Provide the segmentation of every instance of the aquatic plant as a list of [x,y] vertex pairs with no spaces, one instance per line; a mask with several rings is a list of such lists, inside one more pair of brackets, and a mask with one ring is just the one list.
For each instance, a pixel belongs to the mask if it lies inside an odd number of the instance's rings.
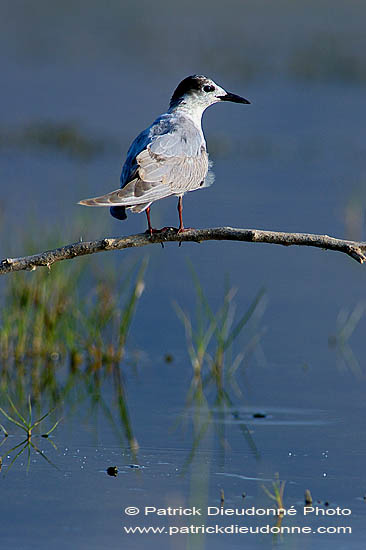
[[[139,448],[132,429],[120,368],[125,360],[127,340],[138,302],[144,289],[144,277],[148,261],[144,260],[123,269],[124,276],[120,279],[121,265],[117,271],[104,261],[102,271],[91,273],[86,262],[76,265],[61,265],[49,272],[45,270],[30,274],[17,274],[8,280],[4,287],[3,306],[0,312],[0,395],[13,395],[18,411],[29,393],[32,397],[32,403],[41,411],[46,406],[53,407],[67,401],[70,412],[90,398],[91,407],[87,414],[95,414],[98,409],[108,418],[121,442],[127,441],[133,453]],[[112,378],[116,402],[110,403],[103,398],[102,385],[105,378]],[[20,418],[12,418],[21,424]],[[116,421],[115,410],[118,416]]]
[[284,514],[280,512],[284,508],[284,504],[283,500],[286,481],[280,481],[278,472],[275,475],[275,479],[272,483],[272,491],[262,484],[262,488],[268,497],[275,502],[278,510],[280,510],[278,515],[280,516]]
[[[213,425],[219,439],[221,448],[225,449],[228,445],[225,435],[225,427],[223,422],[214,422],[217,415],[222,418],[229,413],[233,419],[238,421],[238,426],[255,457],[259,457],[258,451],[249,429],[242,421],[230,393],[232,387],[236,394],[241,396],[241,391],[235,379],[235,374],[242,363],[259,344],[262,331],[255,325],[264,308],[264,288],[259,291],[239,320],[234,319],[236,309],[234,300],[237,290],[227,282],[221,306],[215,313],[207,299],[195,270],[190,266],[196,291],[197,301],[196,319],[194,321],[178,304],[174,304],[178,316],[181,320],[185,329],[188,351],[193,369],[193,377],[187,396],[187,408],[192,408],[192,416],[194,435],[192,449],[185,462],[183,470],[190,464],[200,444],[208,432],[209,428]],[[250,320],[254,325],[245,345],[241,345],[241,351],[234,356],[232,346]],[[208,389],[214,387],[215,396],[214,400],[210,399]]]
[[[81,280],[86,267],[62,266],[52,271],[52,276],[46,271],[41,271],[30,276],[17,274],[9,280],[5,290],[4,304],[0,314],[0,387],[4,387],[12,376],[14,364],[20,371],[29,369],[31,364],[33,378],[41,377],[40,371],[47,364],[59,365],[68,362],[71,368],[75,369],[83,363],[90,369],[95,369],[121,361],[124,355],[128,333],[138,302],[144,288],[143,279],[147,263],[143,260],[134,278],[135,265],[130,269],[122,281],[116,281],[107,274],[95,281],[83,280],[83,290]],[[125,297],[125,302],[121,305],[121,297]]]
[[[6,451],[6,455],[8,456],[15,451],[17,451],[7,468],[7,472],[21,454],[22,455],[27,449],[27,473],[30,467],[31,449],[35,451],[41,456],[50,464],[56,467],[48,458],[43,451],[38,448],[34,442],[33,433],[38,426],[55,410],[53,409],[49,411],[36,420],[33,419],[32,405],[30,396],[28,396],[27,403],[27,414],[22,414],[15,405],[8,394],[7,398],[11,408],[13,416],[1,407],[0,408],[0,413],[10,422],[18,427],[25,432],[26,438],[18,444]],[[58,419],[47,432],[43,433],[40,437],[48,438],[50,434],[54,431],[62,419]],[[8,433],[4,426],[0,423],[0,427],[4,434],[5,439],[8,437]],[[0,464],[2,464],[4,455],[0,456]],[[4,443],[4,439],[0,445],[0,446]]]
[[246,350],[239,353],[233,359],[232,350],[233,345],[245,327],[255,314],[260,312],[262,302],[266,291],[262,288],[257,294],[241,317],[236,322],[235,317],[236,306],[234,300],[237,292],[237,288],[232,288],[227,282],[222,304],[216,312],[211,308],[195,270],[190,266],[196,291],[197,303],[196,320],[192,321],[191,317],[176,303],[174,305],[178,316],[184,325],[190,359],[195,374],[201,373],[205,364],[209,369],[209,378],[220,379],[224,373],[230,378],[236,371],[246,355],[258,341],[260,331],[256,331],[249,345],[246,346]]

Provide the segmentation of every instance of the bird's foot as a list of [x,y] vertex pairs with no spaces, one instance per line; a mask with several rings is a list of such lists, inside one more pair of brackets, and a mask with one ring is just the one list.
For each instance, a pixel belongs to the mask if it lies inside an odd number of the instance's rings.
[[177,233],[180,234],[184,233],[185,232],[194,230],[196,229],[191,227],[185,228],[184,227],[182,228],[177,229]]
[[153,234],[156,234],[160,232],[161,231],[157,229],[150,227],[152,228],[148,228],[145,232],[146,236],[147,235],[153,236]]
[[[184,234],[182,233],[188,232],[192,230],[194,230],[194,228],[188,227],[189,228],[179,227],[181,228],[177,229],[177,233],[178,235],[180,234]],[[179,241],[179,247],[181,247],[182,243],[182,241]]]
[[[169,233],[177,233],[177,228],[167,226],[160,229],[148,228],[145,232],[145,234],[150,236],[153,242],[154,240],[154,236],[159,237],[159,235],[165,237]],[[163,249],[164,248],[164,244],[161,240],[160,243]]]
[[170,226],[167,226],[160,229],[150,228],[151,229],[148,228],[145,232],[145,234],[149,234],[151,236],[163,233],[176,232],[174,233],[178,232],[178,229]]
[[163,228],[159,230],[159,232],[164,233],[175,232],[178,230],[175,228],[170,226],[167,226],[163,227]]

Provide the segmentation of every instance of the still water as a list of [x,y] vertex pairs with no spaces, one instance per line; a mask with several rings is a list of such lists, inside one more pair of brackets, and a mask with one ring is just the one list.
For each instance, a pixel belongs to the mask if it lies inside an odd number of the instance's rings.
[[[19,449],[10,451],[22,441],[22,431],[2,418],[10,437],[2,439],[1,520],[2,544],[19,549],[170,548],[272,548],[360,548],[365,537],[366,462],[364,332],[366,328],[365,268],[338,252],[257,244],[210,242],[199,244],[155,246],[79,259],[90,273],[113,269],[117,280],[138,260],[149,258],[144,288],[127,340],[127,354],[118,371],[84,374],[84,366],[72,373],[67,364],[58,368],[56,388],[45,383],[38,410],[39,416],[57,404],[57,409],[44,422],[33,443],[45,456],[28,446],[7,470]],[[211,188],[185,196],[185,224],[196,227],[225,226],[319,233],[364,240],[365,177],[364,73],[359,61],[363,7],[354,2],[352,14],[345,3],[290,7],[283,1],[272,11],[268,2],[248,3],[247,11],[235,1],[225,10],[214,2],[205,30],[198,34],[206,2],[196,12],[190,4],[176,23],[174,8],[161,1],[143,17],[131,3],[112,3],[108,12],[97,2],[53,6],[39,1],[35,14],[6,5],[8,25],[2,23],[1,182],[1,257],[25,254],[30,242],[36,247],[128,234],[145,231],[145,216],[130,215],[126,223],[113,220],[105,209],[82,209],[76,201],[117,188],[120,168],[131,139],[165,109],[175,85],[188,74],[201,71],[252,102],[250,106],[218,105],[204,113],[204,129],[217,180]],[[222,304],[226,284],[236,288],[234,322],[241,318],[261,289],[265,291],[252,317],[234,343],[225,378],[211,376],[207,364],[200,378],[192,367],[186,330],[176,310],[179,306],[196,327],[197,296],[190,265],[194,268],[211,308],[216,312]],[[250,526],[278,525],[279,518],[271,516],[204,516],[208,506],[231,509],[275,507],[272,496],[282,487],[284,508],[294,507],[298,515],[283,517],[282,526],[311,527],[309,534],[176,534],[127,534],[125,527]],[[154,226],[177,225],[175,200],[167,199],[152,207]],[[351,515],[303,515],[304,495],[308,488],[318,509],[350,509]],[[144,507],[202,509],[203,516],[144,515]],[[70,148],[49,136],[66,126],[76,138]],[[322,527],[351,527],[352,534],[316,533]],[[48,439],[38,436],[62,418]],[[162,35],[172,41],[175,29],[178,40],[168,49]],[[140,514],[127,516],[126,507],[138,507]],[[117,466],[118,476],[107,475],[107,468]],[[5,394],[0,405],[9,410]],[[38,129],[46,123],[46,138]],[[57,392],[68,387],[61,401]],[[193,40],[186,39],[188,25]],[[16,405],[26,408],[26,398]]]

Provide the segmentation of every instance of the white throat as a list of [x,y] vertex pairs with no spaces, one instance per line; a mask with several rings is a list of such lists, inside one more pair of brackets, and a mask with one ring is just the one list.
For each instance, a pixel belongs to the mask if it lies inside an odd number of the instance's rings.
[[187,98],[187,99],[169,109],[169,112],[174,112],[178,114],[183,114],[191,119],[196,127],[202,132],[202,117],[203,113],[207,107],[208,107],[213,103],[208,103],[205,101],[200,101],[195,98]]

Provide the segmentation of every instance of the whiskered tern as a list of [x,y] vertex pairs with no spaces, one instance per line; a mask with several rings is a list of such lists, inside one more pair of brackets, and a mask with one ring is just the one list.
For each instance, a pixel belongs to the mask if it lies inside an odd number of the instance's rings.
[[160,116],[146,129],[138,135],[129,148],[121,176],[121,188],[98,197],[82,200],[79,204],[90,206],[108,206],[113,217],[122,220],[127,219],[126,208],[135,213],[146,212],[149,232],[151,236],[155,230],[151,227],[150,214],[150,207],[153,202],[174,195],[178,197],[179,227],[178,232],[185,231],[182,215],[182,198],[185,193],[206,187],[212,184],[214,178],[210,168],[206,145],[201,123],[202,115],[206,108],[220,101],[228,101],[245,104],[250,104],[248,100],[227,91],[205,76],[195,75],[186,78],[179,84],[173,94],[168,111]]

